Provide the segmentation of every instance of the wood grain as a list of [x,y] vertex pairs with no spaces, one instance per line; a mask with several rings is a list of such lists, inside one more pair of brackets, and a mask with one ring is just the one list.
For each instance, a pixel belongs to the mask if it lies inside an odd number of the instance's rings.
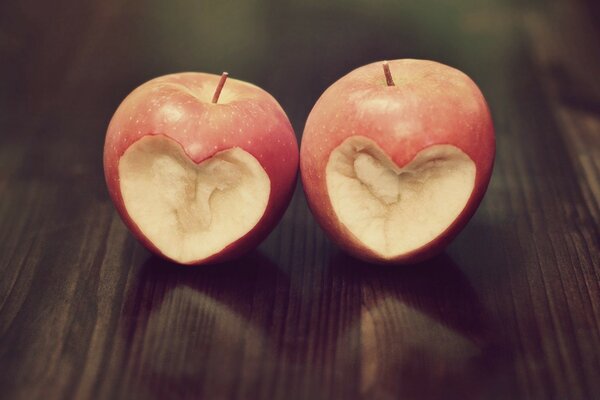
[[[0,238],[0,399],[152,399],[175,398],[241,399],[556,398],[585,399],[600,398],[600,138],[600,8],[592,1],[393,2],[252,0],[245,2],[90,1],[20,2],[10,0],[0,4]],[[462,69],[475,79],[488,99],[495,120],[498,150],[493,179],[483,204],[466,229],[443,255],[418,266],[394,268],[369,265],[344,255],[325,236],[310,215],[300,185],[282,222],[257,250],[236,262],[204,268],[181,268],[152,256],[130,236],[111,205],[102,177],[102,147],[105,128],[119,101],[134,87],[152,77],[179,70],[229,71],[232,76],[256,83],[272,93],[287,110],[299,137],[311,106],[328,84],[353,68],[375,60],[407,57],[435,59]]]

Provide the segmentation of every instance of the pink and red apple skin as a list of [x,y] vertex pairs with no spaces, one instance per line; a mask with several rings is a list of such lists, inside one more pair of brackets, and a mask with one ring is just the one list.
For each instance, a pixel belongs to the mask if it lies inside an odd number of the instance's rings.
[[268,175],[271,187],[269,199],[264,214],[254,228],[245,235],[208,258],[187,263],[191,265],[226,261],[240,256],[258,245],[271,231],[283,215],[294,191],[298,165],[298,146],[293,129],[284,111],[270,94],[256,86],[230,78],[226,82],[219,101],[212,105],[211,98],[221,76],[205,73],[187,72],[159,77],[142,84],[124,99],[111,119],[106,136],[104,151],[104,167],[106,183],[111,197],[122,219],[135,236],[150,250],[166,258],[145,236],[129,215],[125,207],[119,183],[119,160],[131,145],[147,135],[162,135],[177,142],[192,161],[198,164],[225,150],[235,147],[241,148],[255,157]]
[[[330,86],[317,101],[307,120],[302,138],[300,163],[302,182],[311,210],[322,227],[337,244],[355,257],[380,263],[401,264],[415,263],[431,257],[442,251],[466,224],[476,210],[485,193],[491,176],[495,154],[495,141],[493,123],[487,103],[477,85],[466,75],[458,70],[433,61],[404,59],[388,62],[396,86],[387,86],[381,62],[372,63],[354,70]],[[351,232],[341,224],[333,208],[327,190],[325,172],[330,153],[347,138],[354,135],[365,136],[378,144],[400,168],[410,163],[420,151],[432,145],[449,144],[458,147],[472,159],[476,167],[474,189],[463,211],[449,227],[433,241],[409,253],[390,259],[383,258],[361,244]]]

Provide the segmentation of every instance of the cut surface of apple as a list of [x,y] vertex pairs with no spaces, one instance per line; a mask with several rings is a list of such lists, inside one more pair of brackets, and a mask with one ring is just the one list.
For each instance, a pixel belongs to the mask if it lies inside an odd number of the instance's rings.
[[413,160],[402,168],[398,167],[374,141],[362,136],[351,136],[331,152],[326,169],[326,183],[331,203],[339,221],[361,242],[372,251],[384,258],[392,258],[415,250],[429,243],[451,225],[465,207],[474,188],[476,168],[470,157],[457,147],[447,144],[430,146],[419,152]]
[[209,257],[245,235],[260,221],[267,207],[271,188],[269,177],[256,158],[241,148],[236,147],[220,152],[198,164],[192,161],[177,142],[164,136],[145,136],[129,147],[119,161],[120,188],[127,213],[146,237],[166,256],[180,263],[189,263]]

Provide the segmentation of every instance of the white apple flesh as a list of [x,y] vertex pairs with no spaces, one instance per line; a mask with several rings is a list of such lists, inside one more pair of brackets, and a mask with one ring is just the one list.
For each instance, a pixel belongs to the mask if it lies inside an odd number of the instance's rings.
[[303,136],[301,150],[301,169],[303,184],[311,210],[331,238],[347,251],[360,258],[378,263],[415,263],[439,253],[469,220],[483,196],[491,175],[495,150],[493,125],[488,107],[479,89],[466,75],[457,70],[435,62],[418,60],[398,60],[385,64],[380,62],[361,67],[342,78],[325,91],[309,115]]
[[287,207],[294,187],[298,160],[298,149],[293,130],[286,115],[274,98],[258,87],[234,79],[224,80],[228,77],[199,73],[184,73],[164,76],[145,83],[132,92],[117,109],[108,128],[104,156],[105,175],[110,194],[123,220],[147,248],[179,264],[200,264],[231,259],[253,248],[271,231]]

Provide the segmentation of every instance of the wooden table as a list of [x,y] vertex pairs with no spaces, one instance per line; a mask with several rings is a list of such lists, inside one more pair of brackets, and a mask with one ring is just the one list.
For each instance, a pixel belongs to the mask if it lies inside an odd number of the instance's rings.
[[[449,2],[273,0],[195,2],[189,1],[8,1],[0,4],[0,330],[0,397],[4,399],[163,399],[167,398],[330,399],[492,398],[581,399],[600,398],[600,9],[594,0],[512,2],[463,0]],[[102,171],[102,148],[106,126],[119,101],[136,86],[155,76],[180,70],[229,71],[233,77],[254,82],[272,93],[287,111],[300,138],[307,113],[322,91],[342,74],[371,61],[406,57],[435,59],[465,71],[480,85],[491,106],[497,132],[497,158],[492,182],[477,215],[444,254],[422,265],[394,268],[369,265],[344,255],[329,241],[310,215],[300,185],[282,223],[254,253],[234,263],[202,268],[181,268],[152,256],[128,233],[108,198]]]

